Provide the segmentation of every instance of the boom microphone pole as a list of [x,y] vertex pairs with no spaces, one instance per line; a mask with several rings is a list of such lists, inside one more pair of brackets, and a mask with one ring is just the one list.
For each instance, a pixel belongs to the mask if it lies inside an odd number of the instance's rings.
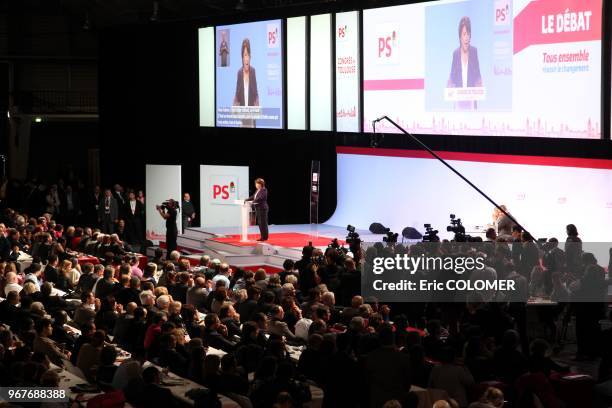
[[485,193],[464,176],[432,150],[418,138],[400,126],[386,115],[372,121],[373,128],[375,131],[375,124],[383,120],[386,120],[403,133],[409,136],[414,141],[429,153],[463,180],[493,205],[501,212],[507,216],[519,227],[525,232],[527,233],[535,240],[534,236],[525,228],[510,214]]

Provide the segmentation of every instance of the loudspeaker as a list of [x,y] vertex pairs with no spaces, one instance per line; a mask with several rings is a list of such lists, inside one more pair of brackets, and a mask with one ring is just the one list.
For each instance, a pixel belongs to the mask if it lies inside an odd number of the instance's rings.
[[384,234],[390,231],[390,229],[389,228],[385,228],[382,224],[378,223],[372,223],[369,228],[369,231],[374,234]]

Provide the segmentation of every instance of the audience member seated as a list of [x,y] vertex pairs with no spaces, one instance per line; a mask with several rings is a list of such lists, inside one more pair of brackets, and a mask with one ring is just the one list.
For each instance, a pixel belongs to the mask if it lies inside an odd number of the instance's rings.
[[93,382],[95,381],[95,374],[93,370],[96,366],[100,365],[100,354],[104,346],[105,334],[103,331],[99,330],[94,332],[89,343],[84,344],[79,350],[77,360],[77,366],[83,373],[88,381]]
[[431,373],[428,387],[446,390],[450,397],[457,401],[460,407],[468,407],[468,394],[469,388],[473,386],[475,382],[467,367],[456,364],[455,359],[455,350],[450,347],[445,347],[440,354],[440,360],[441,364],[433,367]]
[[58,348],[54,341],[50,337],[53,331],[51,319],[43,318],[36,322],[35,329],[36,327],[36,337],[34,341],[33,348],[34,352],[42,353],[46,355],[52,363],[61,367],[64,366],[64,360],[70,359],[71,353],[68,351],[64,352]]
[[205,318],[205,328],[203,336],[203,340],[207,346],[217,348],[230,353],[235,347],[235,343],[227,338],[228,334],[227,327],[221,323],[216,313],[208,313]]

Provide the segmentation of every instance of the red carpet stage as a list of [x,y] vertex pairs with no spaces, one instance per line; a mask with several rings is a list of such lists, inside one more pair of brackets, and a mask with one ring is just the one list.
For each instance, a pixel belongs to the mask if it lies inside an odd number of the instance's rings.
[[[273,233],[269,234],[269,239],[265,243],[275,246],[290,248],[302,247],[311,242],[313,246],[318,247],[327,246],[330,242],[330,238],[326,237],[320,237],[312,236],[308,234],[292,232],[286,232],[284,233]],[[259,243],[255,240],[259,239],[259,234],[248,234],[248,242],[241,242],[239,234],[214,238],[213,241],[240,246],[255,246]],[[344,245],[344,241],[338,241]]]
[[[248,242],[240,242],[239,227],[186,228],[184,233],[179,236],[177,241],[179,250],[195,264],[204,253],[212,258],[217,258],[233,266],[253,270],[263,266],[270,274],[282,270],[283,262],[288,259],[297,260],[302,256],[302,248],[310,242],[316,247],[324,250],[336,237],[342,245],[347,235],[346,227],[323,224],[294,224],[292,225],[270,225],[269,240],[264,242],[255,241],[259,238],[259,231],[257,226],[250,226],[248,232]],[[382,241],[382,235],[372,235],[368,230],[356,230],[364,241]],[[159,246],[165,247],[163,240]]]

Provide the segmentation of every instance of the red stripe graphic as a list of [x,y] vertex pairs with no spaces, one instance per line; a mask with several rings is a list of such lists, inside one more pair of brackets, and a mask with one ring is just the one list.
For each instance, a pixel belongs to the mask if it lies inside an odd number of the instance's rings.
[[[441,151],[435,152],[442,158],[447,160],[509,164],[534,165],[568,167],[586,168],[607,169],[612,170],[612,160],[559,157],[535,156],[512,155],[496,154],[472,153]],[[387,149],[381,148],[366,148],[358,147],[338,146],[336,150],[338,154],[346,154],[379,156],[436,159],[426,151],[422,150]]]

